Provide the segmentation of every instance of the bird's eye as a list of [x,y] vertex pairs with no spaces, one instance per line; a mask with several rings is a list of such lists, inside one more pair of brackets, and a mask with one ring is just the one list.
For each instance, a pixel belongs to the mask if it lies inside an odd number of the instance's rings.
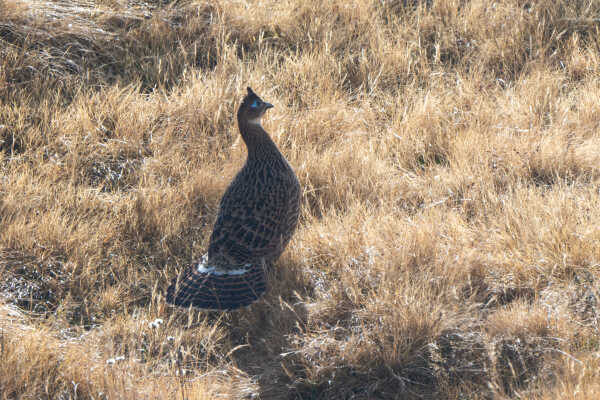
[[254,101],[251,105],[252,108],[257,108],[259,104],[258,101],[259,100],[254,100]]

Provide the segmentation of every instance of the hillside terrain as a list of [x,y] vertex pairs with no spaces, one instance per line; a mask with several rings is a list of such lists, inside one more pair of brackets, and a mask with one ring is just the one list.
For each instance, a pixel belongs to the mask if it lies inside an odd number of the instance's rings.
[[[0,400],[9,399],[587,399],[600,399],[600,0],[208,0],[0,0]],[[247,156],[234,115],[248,85],[273,105],[263,124],[294,168],[303,188],[299,229],[270,275],[267,296],[248,308],[228,313],[175,309],[164,303],[168,282],[205,251],[221,195]]]

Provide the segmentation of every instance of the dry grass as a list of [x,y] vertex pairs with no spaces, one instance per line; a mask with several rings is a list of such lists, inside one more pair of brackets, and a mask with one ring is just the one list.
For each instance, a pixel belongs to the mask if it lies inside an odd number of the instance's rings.
[[[150,398],[381,399],[597,399],[600,393],[600,2],[595,0],[329,1],[150,1],[0,0],[0,294],[0,399],[33,398],[145,399]],[[167,308],[163,297],[169,280],[204,251],[221,194],[245,156],[233,116],[247,84],[275,105],[265,125],[295,168],[304,189],[300,228],[274,271],[267,297],[248,309],[223,315]]]

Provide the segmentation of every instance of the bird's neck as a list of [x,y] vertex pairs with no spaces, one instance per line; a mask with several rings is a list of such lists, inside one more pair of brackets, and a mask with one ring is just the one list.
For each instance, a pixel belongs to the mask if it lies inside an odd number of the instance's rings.
[[260,120],[250,120],[238,118],[238,124],[241,135],[248,149],[248,159],[258,159],[280,154],[278,148],[269,135],[263,128],[260,123]]

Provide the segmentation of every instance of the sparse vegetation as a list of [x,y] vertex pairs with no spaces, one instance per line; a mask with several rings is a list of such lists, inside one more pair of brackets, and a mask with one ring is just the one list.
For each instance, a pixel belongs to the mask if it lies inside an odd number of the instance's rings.
[[[600,395],[600,2],[596,0],[448,0],[354,0],[168,1],[0,0],[0,399],[205,399],[228,398],[295,399],[598,399]],[[222,192],[246,156],[233,116],[248,84],[274,105],[264,124],[296,170],[304,189],[300,228],[274,270],[265,299],[243,311],[221,314],[169,308],[163,298],[169,280],[204,251]]]

